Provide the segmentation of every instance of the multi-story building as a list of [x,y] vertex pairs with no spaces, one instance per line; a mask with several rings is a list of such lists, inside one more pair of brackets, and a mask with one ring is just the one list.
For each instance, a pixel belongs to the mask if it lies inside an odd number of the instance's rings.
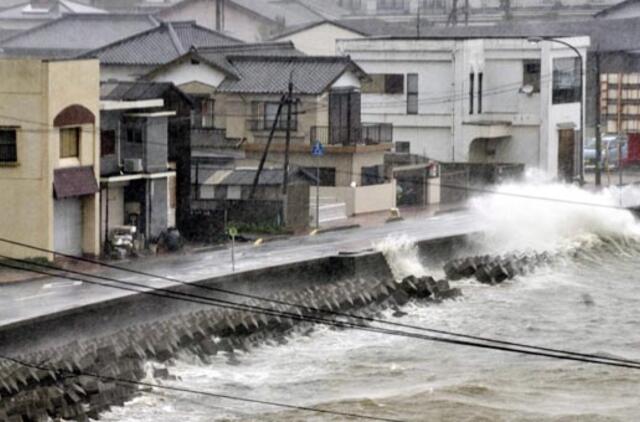
[[[47,61],[31,59],[0,59],[0,130],[0,189],[2,196],[0,203],[0,237],[48,250],[77,255],[83,254],[96,255],[100,254],[98,185],[99,167],[99,68],[97,60]],[[0,242],[0,253],[19,258],[43,256],[51,259],[54,255]]]
[[[569,47],[546,40],[533,45],[525,38],[484,38],[462,37],[420,39],[401,38],[348,40],[338,42],[339,51],[349,56],[371,76],[371,81],[362,87],[362,116],[367,121],[393,124],[396,149],[422,155],[439,161],[452,162],[522,163],[568,180],[580,172],[579,162],[582,92],[585,85],[579,78],[581,61]],[[588,36],[562,39],[582,52],[583,58],[589,45]]]

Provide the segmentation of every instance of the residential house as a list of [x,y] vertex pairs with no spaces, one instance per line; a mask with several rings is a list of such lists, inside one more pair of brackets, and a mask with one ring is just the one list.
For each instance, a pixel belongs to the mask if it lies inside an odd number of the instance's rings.
[[[538,168],[569,181],[582,170],[579,160],[581,117],[581,102],[585,85],[579,78],[581,61],[569,47],[553,42],[530,43],[526,38],[444,38],[393,38],[338,41],[339,51],[349,56],[371,76],[371,81],[362,86],[362,115],[368,121],[393,124],[396,149],[422,155],[442,162],[522,163],[531,168]],[[562,39],[585,55],[589,44],[589,37]]]
[[195,20],[198,24],[211,29],[227,33],[236,38],[249,42],[255,42],[268,39],[274,34],[289,26],[305,25],[314,22],[338,18],[347,12],[335,6],[316,0],[294,0],[285,2],[277,0],[186,0],[164,9],[156,15],[164,21],[189,20]]
[[235,45],[241,44],[242,42],[220,33],[200,26],[192,22],[165,22],[156,27],[86,53],[82,57],[94,57],[99,59],[101,66],[101,80],[135,81],[159,66],[166,64],[184,55],[193,47],[209,47]]
[[[275,128],[274,135],[268,158],[270,165],[281,165],[285,160],[287,128],[290,128],[291,142],[289,149],[290,164],[312,171],[319,169],[323,197],[326,203],[345,203],[347,216],[389,209],[395,207],[395,181],[383,178],[384,153],[391,149],[392,126],[388,124],[375,124],[363,123],[360,117],[360,85],[368,76],[347,57],[279,57],[239,56],[229,58],[238,74],[238,78],[226,78],[217,90],[216,99],[227,113],[225,127],[229,138],[246,139],[244,150],[248,159],[258,160],[263,155],[271,130]],[[288,108],[284,107],[280,117],[276,117],[282,95],[286,92],[291,79],[295,101],[291,108],[291,127],[287,123]],[[318,142],[324,144],[324,155],[320,157],[311,155],[311,147]]]
[[[0,203],[0,237],[47,250],[76,255],[96,255],[100,254],[98,177],[100,173],[99,150],[99,63],[95,60],[47,61],[32,59],[1,59],[0,64],[0,130],[0,187],[3,199]],[[0,253],[17,258],[40,257],[54,258],[52,254],[0,242]]]
[[64,15],[106,13],[104,10],[88,6],[81,3],[69,0],[29,0],[22,3],[0,10],[0,28],[4,29],[21,30],[30,29],[61,17]]
[[65,58],[72,58],[88,51],[96,49],[119,40],[156,27],[160,25],[158,21],[147,15],[80,14],[69,14],[34,28],[20,32],[0,42],[0,53],[4,56],[16,57]]
[[[147,240],[153,240],[169,228],[175,227],[184,228],[184,220],[188,209],[191,184],[189,178],[189,160],[190,130],[193,106],[192,100],[171,83],[133,82],[111,81],[101,83],[102,128],[101,132],[102,240],[112,227],[134,224]],[[180,179],[177,175],[183,175],[186,180]]]
[[297,49],[308,55],[321,55],[332,56],[336,55],[336,41],[339,39],[361,39],[369,34],[360,31],[338,21],[331,21],[325,20],[290,28],[272,38],[272,41],[281,42],[287,41],[293,43]]
[[[368,76],[347,57],[330,57],[300,56],[289,44],[277,54],[261,55],[258,50],[271,48],[267,43],[236,51],[230,47],[225,51],[212,49],[198,50],[149,74],[152,80],[173,80],[189,94],[206,93],[215,104],[215,112],[211,120],[216,128],[223,129],[225,135],[221,145],[226,147],[225,155],[240,150],[245,158],[235,155],[239,166],[255,166],[263,154],[271,128],[276,126],[266,165],[283,166],[287,124],[283,113],[279,119],[275,118],[282,95],[287,92],[290,77],[296,102],[292,107],[290,164],[309,169],[320,168],[323,197],[328,202],[346,203],[346,212],[350,215],[392,208],[395,204],[395,184],[383,176],[384,154],[391,149],[391,124],[364,124],[360,118],[360,84]],[[325,156],[313,158],[311,148],[317,140],[325,145]],[[209,146],[216,146],[215,138],[211,137]],[[208,143],[206,138],[201,141],[202,147]]]

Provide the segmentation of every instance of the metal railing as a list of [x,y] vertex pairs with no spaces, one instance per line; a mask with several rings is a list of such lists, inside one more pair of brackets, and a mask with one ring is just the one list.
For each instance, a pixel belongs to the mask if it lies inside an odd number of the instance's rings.
[[392,142],[393,134],[393,128],[392,124],[380,123],[364,123],[359,127],[350,128],[346,127],[338,127],[316,126],[311,127],[310,136],[310,142],[313,144],[318,141],[323,144],[332,145],[374,145]]
[[[257,119],[248,119],[247,122],[247,129],[251,131],[271,131],[273,124],[273,120]],[[287,131],[287,122],[286,118],[280,118],[276,125],[276,131]],[[291,131],[298,131],[298,123],[296,118],[293,118],[291,122]]]
[[217,128],[205,128],[195,127],[191,129],[191,146],[194,148],[218,148],[227,146],[226,137],[226,130]]

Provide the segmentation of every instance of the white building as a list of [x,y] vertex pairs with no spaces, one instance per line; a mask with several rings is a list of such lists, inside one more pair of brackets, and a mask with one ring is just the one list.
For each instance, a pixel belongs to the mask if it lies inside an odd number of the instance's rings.
[[[372,81],[363,87],[362,104],[362,117],[367,121],[393,124],[396,148],[445,162],[479,162],[522,163],[568,179],[579,170],[575,159],[578,154],[580,142],[580,101],[579,60],[574,51],[556,42],[546,41],[533,44],[522,38],[448,39],[388,39],[338,40],[338,53],[348,55],[372,77]],[[585,56],[589,37],[563,38]]]

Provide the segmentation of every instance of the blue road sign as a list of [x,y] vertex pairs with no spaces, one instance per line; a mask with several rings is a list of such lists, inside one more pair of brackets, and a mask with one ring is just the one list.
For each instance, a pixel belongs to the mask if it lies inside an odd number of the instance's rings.
[[311,152],[313,156],[323,156],[324,154],[324,148],[321,142],[320,141],[316,141],[313,146]]

